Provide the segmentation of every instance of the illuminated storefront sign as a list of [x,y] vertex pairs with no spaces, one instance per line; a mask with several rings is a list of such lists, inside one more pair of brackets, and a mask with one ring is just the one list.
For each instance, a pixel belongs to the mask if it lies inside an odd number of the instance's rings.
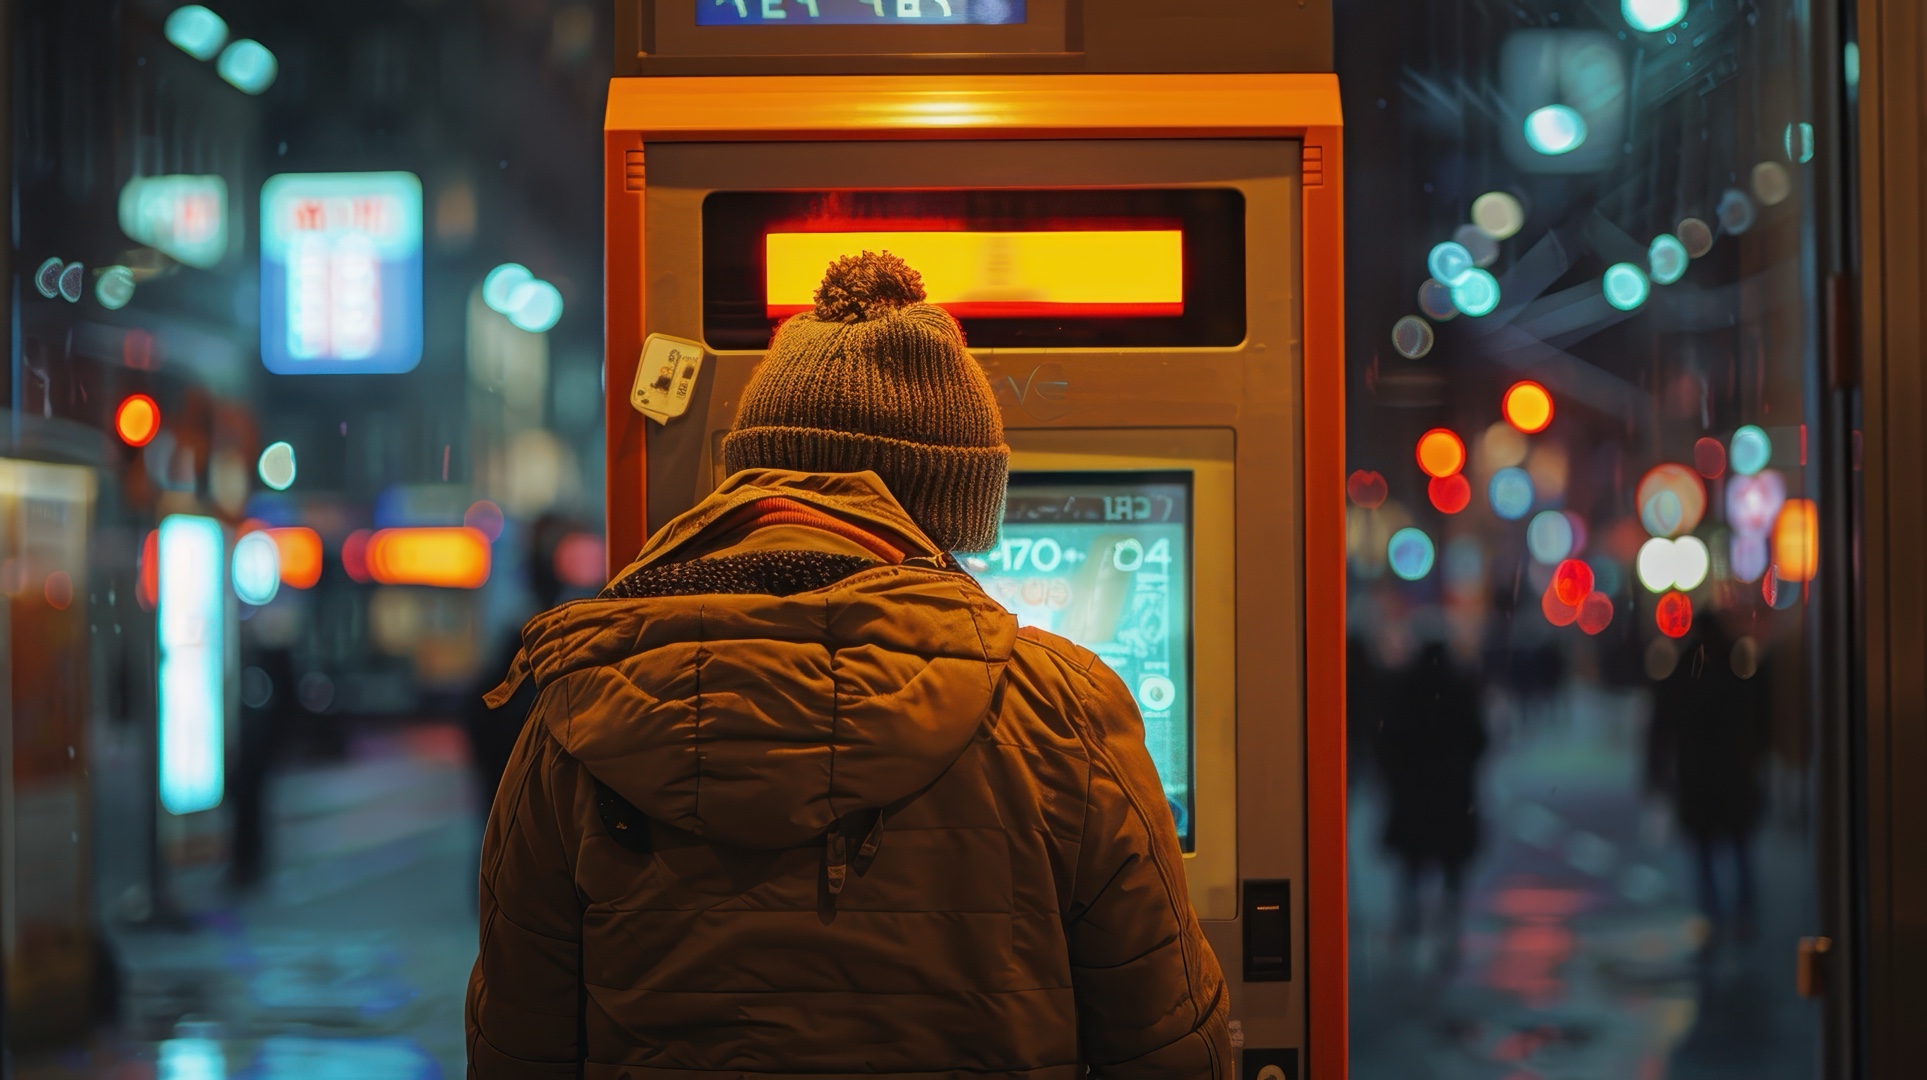
[[224,788],[225,704],[225,541],[221,524],[212,518],[174,514],[161,521],[158,543],[160,800],[170,813],[185,814],[214,808],[220,804]]
[[697,0],[697,24],[701,26],[776,26],[822,24],[847,25],[998,25],[1026,23],[1026,0]]
[[120,192],[117,215],[122,231],[135,242],[151,246],[179,262],[204,270],[220,264],[229,247],[227,188],[224,178],[212,175],[169,175],[131,178]]
[[418,177],[406,172],[284,175],[269,178],[262,190],[262,359],[268,369],[279,374],[399,373],[414,369],[423,354],[422,189]]
[[1064,316],[1176,316],[1184,313],[1183,231],[1177,229],[1140,230],[771,232],[766,238],[766,296],[770,316],[778,317],[809,309],[827,266],[839,257],[867,250],[897,254],[919,270],[931,303],[942,305],[958,318]]

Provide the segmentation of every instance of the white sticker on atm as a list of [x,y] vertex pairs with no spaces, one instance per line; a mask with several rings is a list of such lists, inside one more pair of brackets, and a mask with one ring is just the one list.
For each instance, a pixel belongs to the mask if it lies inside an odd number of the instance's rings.
[[653,333],[645,340],[630,398],[633,408],[663,425],[687,411],[704,358],[704,348],[700,343]]

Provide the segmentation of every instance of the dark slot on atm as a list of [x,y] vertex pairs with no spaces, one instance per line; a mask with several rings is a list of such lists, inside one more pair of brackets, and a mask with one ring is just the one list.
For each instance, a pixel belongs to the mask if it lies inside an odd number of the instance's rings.
[[1288,880],[1248,880],[1243,883],[1243,977],[1246,982],[1290,981],[1291,976],[1290,921],[1290,884]]

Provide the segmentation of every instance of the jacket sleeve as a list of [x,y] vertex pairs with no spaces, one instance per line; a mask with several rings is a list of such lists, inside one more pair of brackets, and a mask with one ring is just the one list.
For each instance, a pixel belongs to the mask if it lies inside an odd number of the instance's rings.
[[581,910],[573,874],[572,811],[584,773],[553,739],[539,714],[554,701],[539,700],[515,747],[490,814],[483,845],[479,901],[480,949],[471,977],[465,1008],[470,1079],[578,1077],[582,1053]]
[[1078,1019],[1080,1055],[1095,1078],[1229,1080],[1233,1071],[1228,1025],[1228,996],[1221,972],[1190,905],[1174,822],[1146,746],[1138,707],[1117,675],[1099,661],[1090,672],[1095,684],[1085,702],[1091,763],[1088,798],[1067,930]]

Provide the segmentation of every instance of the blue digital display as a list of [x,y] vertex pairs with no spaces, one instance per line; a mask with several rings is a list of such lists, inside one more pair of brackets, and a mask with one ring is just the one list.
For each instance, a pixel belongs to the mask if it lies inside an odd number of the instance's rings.
[[697,0],[697,26],[893,25],[1005,25],[1026,23],[1026,0]]
[[1186,473],[1013,473],[997,544],[989,551],[961,556],[962,565],[1023,624],[1058,633],[1097,654],[1131,690],[1143,718],[1147,747],[1159,774],[1184,850],[1193,850],[1190,554],[1190,475]]

